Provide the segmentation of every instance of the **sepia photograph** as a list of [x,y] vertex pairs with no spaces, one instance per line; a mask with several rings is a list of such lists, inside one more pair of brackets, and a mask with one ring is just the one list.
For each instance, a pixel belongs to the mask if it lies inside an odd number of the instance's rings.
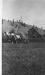
[[3,0],[2,9],[2,75],[45,75],[45,0]]

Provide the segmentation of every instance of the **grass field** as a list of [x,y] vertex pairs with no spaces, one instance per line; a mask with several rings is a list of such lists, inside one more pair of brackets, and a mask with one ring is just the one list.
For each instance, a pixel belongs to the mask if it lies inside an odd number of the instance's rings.
[[45,43],[36,43],[32,42],[34,43],[24,44],[18,44],[4,43],[2,45],[2,75],[45,75]]

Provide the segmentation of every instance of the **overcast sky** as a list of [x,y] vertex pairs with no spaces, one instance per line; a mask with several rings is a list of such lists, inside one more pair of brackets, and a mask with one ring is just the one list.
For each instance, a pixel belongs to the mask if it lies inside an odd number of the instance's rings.
[[13,19],[14,17],[15,20],[19,19],[19,18],[21,15],[23,19],[26,23],[30,24],[34,24],[40,27],[41,27],[45,28],[45,0],[3,0],[3,18],[6,19]]

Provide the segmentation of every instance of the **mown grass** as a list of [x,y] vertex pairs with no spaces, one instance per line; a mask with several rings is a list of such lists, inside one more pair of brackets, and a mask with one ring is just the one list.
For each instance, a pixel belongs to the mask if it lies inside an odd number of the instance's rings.
[[22,44],[15,44],[7,43],[3,43],[2,46],[2,61],[3,59],[2,64],[2,75],[45,75],[45,43],[36,43]]

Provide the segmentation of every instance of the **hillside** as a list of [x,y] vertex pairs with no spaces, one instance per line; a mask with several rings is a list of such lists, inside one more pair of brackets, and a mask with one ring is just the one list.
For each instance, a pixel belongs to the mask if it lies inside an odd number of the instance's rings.
[[25,28],[20,22],[14,22],[13,26],[11,21],[9,21],[3,20],[2,29],[3,32],[8,32],[12,29],[14,29],[16,34],[17,33],[27,34],[28,30],[33,26],[29,25],[31,26],[25,24]]
[[[32,28],[32,25],[29,25],[24,23],[18,22],[14,22],[14,23],[11,21],[3,20],[2,28],[2,32],[8,32],[12,29],[16,30],[15,31],[15,33],[19,33],[26,34],[28,33],[28,30]],[[40,28],[38,28],[38,32],[42,35],[45,34],[45,30],[44,30]],[[35,25],[34,27],[36,28]]]
[[13,28],[15,27],[11,26],[11,22],[6,20],[3,20],[2,28],[2,32],[8,32]]

